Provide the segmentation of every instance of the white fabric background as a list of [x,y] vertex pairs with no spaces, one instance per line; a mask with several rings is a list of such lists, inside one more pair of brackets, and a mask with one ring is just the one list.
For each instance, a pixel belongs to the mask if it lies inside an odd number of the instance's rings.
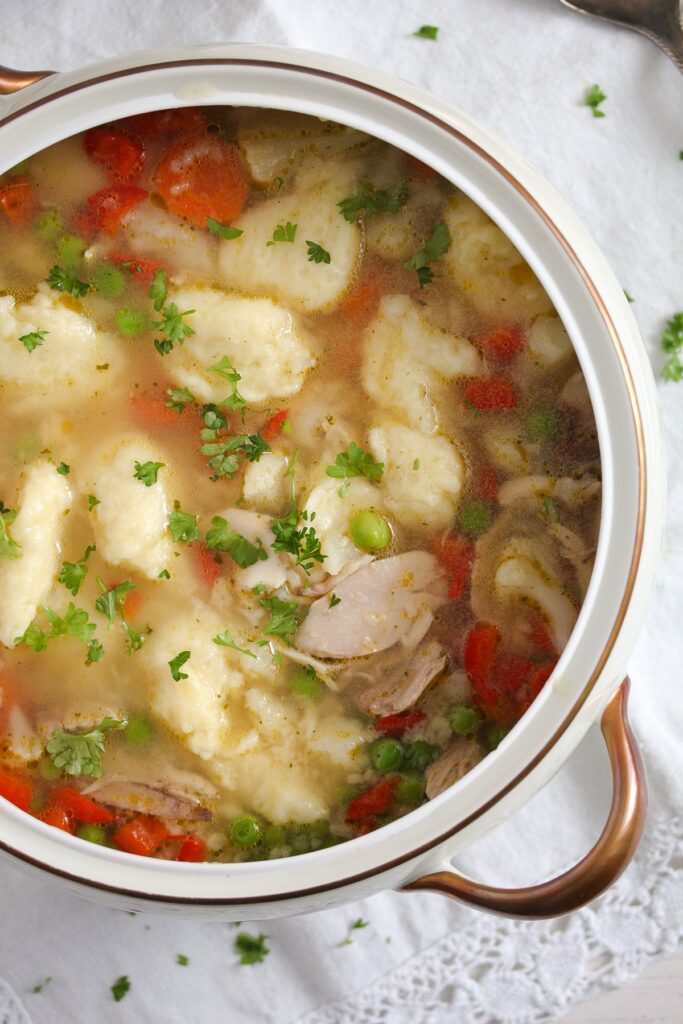
[[[674,950],[683,939],[683,827],[681,823],[683,704],[680,693],[683,520],[671,512],[664,562],[648,620],[632,662],[632,713],[649,768],[653,802],[647,838],[635,862],[616,888],[595,906],[557,924],[506,923],[458,908],[441,897],[385,894],[353,907],[251,928],[268,934],[272,952],[263,965],[239,967],[232,949],[235,927],[123,914],[77,901],[41,879],[0,864],[0,1024],[79,1024],[128,1020],[174,1024],[447,1024],[523,1024],[554,1019],[572,1002],[600,989],[620,985],[653,957]],[[421,84],[496,130],[552,181],[588,225],[630,294],[655,371],[661,368],[659,339],[667,317],[683,307],[682,260],[683,126],[683,76],[646,40],[570,13],[556,0],[337,0],[193,0],[0,0],[0,64],[65,69],[138,48],[197,42],[240,40],[296,45],[352,57]],[[522,813],[469,853],[463,865],[488,881],[513,883],[537,881],[582,854],[601,829],[609,794],[605,756],[596,730],[557,777]],[[683,385],[659,385],[670,466],[670,510],[683,508]],[[604,119],[595,120],[580,99],[594,81],[607,93]],[[133,988],[122,1003],[114,1004],[108,988],[121,973],[129,975]],[[346,947],[338,948],[349,923],[360,915],[371,923]],[[410,33],[424,22],[441,26],[438,43],[415,39]],[[54,978],[39,995],[30,990],[48,974]],[[178,952],[191,958],[187,968],[175,964]]]

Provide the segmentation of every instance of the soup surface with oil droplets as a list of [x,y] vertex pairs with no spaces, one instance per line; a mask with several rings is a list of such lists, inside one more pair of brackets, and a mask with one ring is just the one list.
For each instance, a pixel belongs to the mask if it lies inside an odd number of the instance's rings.
[[571,342],[540,282],[506,236],[468,197],[410,155],[352,129],[311,117],[258,109],[205,107],[153,112],[97,127],[43,150],[0,179],[0,796],[53,827],[127,853],[193,862],[278,858],[324,848],[373,831],[443,792],[495,749],[542,691],[573,628],[590,578],[600,518],[600,456],[590,400]]

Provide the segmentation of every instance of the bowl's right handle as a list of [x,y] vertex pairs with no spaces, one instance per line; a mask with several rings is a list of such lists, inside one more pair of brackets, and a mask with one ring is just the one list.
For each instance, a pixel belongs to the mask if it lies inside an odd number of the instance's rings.
[[602,834],[593,848],[580,862],[560,876],[546,882],[526,888],[508,889],[487,886],[452,871],[446,870],[423,876],[405,886],[405,890],[440,892],[459,901],[499,915],[522,918],[535,919],[554,917],[579,909],[603,893],[620,875],[632,859],[642,835],[646,814],[647,790],[644,766],[627,718],[627,704],[629,681],[627,677],[609,702],[602,716],[601,725],[612,769],[613,791],[610,813]]
[[18,91],[54,73],[46,70],[29,72],[16,70],[0,65],[0,95],[7,95]]

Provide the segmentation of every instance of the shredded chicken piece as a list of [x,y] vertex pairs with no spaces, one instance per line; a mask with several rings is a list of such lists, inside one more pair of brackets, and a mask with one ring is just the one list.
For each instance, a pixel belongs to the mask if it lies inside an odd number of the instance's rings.
[[84,790],[85,794],[97,796],[98,801],[108,806],[156,816],[173,821],[188,821],[211,820],[213,816],[211,810],[201,804],[197,799],[186,794],[173,791],[166,786],[131,780],[124,777],[120,777],[96,782]]
[[96,704],[87,704],[58,715],[53,710],[38,715],[36,725],[37,731],[41,738],[46,740],[55,729],[76,733],[93,731],[105,718],[120,720],[126,719],[126,715],[123,709],[112,705]]
[[365,554],[347,564],[338,574],[329,577],[325,580],[308,588],[302,587],[298,588],[297,593],[301,596],[305,596],[318,597],[333,591],[342,581],[354,573],[368,565],[374,560],[374,556],[369,554]]
[[558,541],[561,553],[574,567],[577,580],[583,594],[585,594],[591,577],[595,552],[595,545],[588,546],[585,542],[577,533],[560,523],[553,523],[548,527],[549,531]]
[[475,738],[458,737],[452,741],[450,745],[437,761],[426,769],[426,793],[429,799],[432,799],[450,787],[471,770],[484,758],[485,752],[481,745]]
[[592,478],[575,479],[568,477],[555,478],[551,476],[534,475],[512,478],[504,482],[499,491],[499,500],[502,505],[508,505],[517,500],[531,498],[538,500],[548,497],[554,498],[572,504],[581,504],[601,495],[601,482]]
[[447,664],[448,656],[444,648],[436,641],[432,640],[421,644],[415,651],[408,663],[398,663],[393,670],[379,675],[371,685],[358,691],[355,696],[356,703],[367,713],[378,716],[399,713],[414,705]]

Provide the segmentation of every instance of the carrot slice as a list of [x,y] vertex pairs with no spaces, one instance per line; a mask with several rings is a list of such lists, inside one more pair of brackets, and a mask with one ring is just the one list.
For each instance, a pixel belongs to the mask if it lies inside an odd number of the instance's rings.
[[13,178],[10,183],[0,188],[0,211],[14,227],[24,227],[28,225],[38,211],[39,205],[35,187],[28,179],[20,178]]
[[166,406],[164,398],[154,395],[143,394],[133,396],[130,400],[130,406],[133,417],[140,426],[149,427],[157,427],[165,425],[176,424],[181,418],[178,414]]
[[68,786],[57,786],[51,790],[48,799],[48,806],[64,808],[77,822],[92,824],[108,824],[114,820],[114,815],[91,798]]
[[75,831],[74,819],[66,808],[58,805],[54,805],[46,807],[46,810],[39,814],[38,818],[45,823],[73,835]]
[[165,136],[181,134],[200,129],[206,126],[206,116],[200,108],[192,107],[183,107],[145,113],[125,118],[116,122],[116,127],[127,134],[143,142],[156,140]]
[[197,836],[190,834],[182,834],[180,835],[172,835],[168,837],[170,841],[179,841],[181,844],[176,860],[180,862],[197,863],[205,861],[207,854],[207,846],[205,842]]
[[150,816],[140,816],[131,820],[116,831],[113,836],[113,841],[118,848],[126,852],[143,856],[153,856],[169,837],[169,832],[160,820]]
[[515,391],[511,383],[503,378],[474,378],[468,384],[465,390],[465,398],[478,410],[485,410],[514,408],[518,405]]
[[104,169],[112,182],[117,183],[131,182],[137,178],[142,170],[145,158],[145,152],[142,144],[132,139],[117,129],[97,127],[86,131],[83,141],[84,149],[89,158]]
[[470,576],[474,562],[475,549],[472,543],[460,537],[452,535],[444,535],[434,543],[433,553],[445,570],[449,580],[448,597],[453,600],[459,600],[462,596]]
[[1,769],[0,774],[0,797],[3,797],[11,803],[23,810],[28,811],[32,802],[34,794],[34,786],[30,780],[9,769]]
[[346,294],[340,301],[339,308],[341,312],[359,323],[366,323],[374,316],[384,291],[384,286],[381,278],[377,275],[369,278]]
[[478,622],[471,629],[466,639],[464,653],[464,666],[468,676],[475,687],[488,690],[488,681],[491,668],[501,641],[501,633],[497,626],[482,622]]
[[177,140],[163,156],[155,172],[154,185],[169,209],[200,227],[206,228],[209,217],[224,223],[233,219],[241,212],[249,196],[250,190],[237,148],[218,137],[204,132],[194,132]]

